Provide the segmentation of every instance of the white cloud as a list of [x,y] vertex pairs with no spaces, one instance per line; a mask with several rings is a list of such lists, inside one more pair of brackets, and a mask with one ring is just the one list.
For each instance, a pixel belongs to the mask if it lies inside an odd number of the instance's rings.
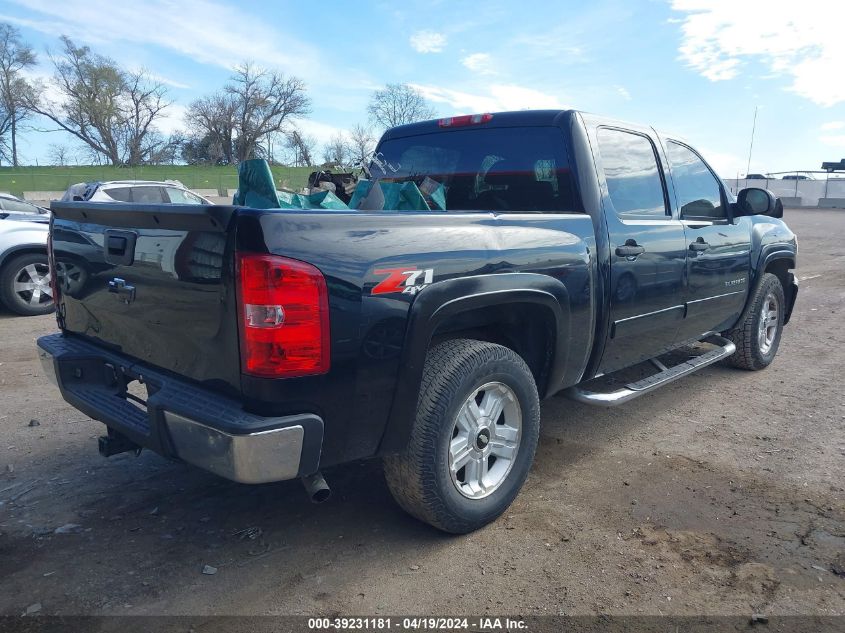
[[[747,158],[745,161],[740,157],[734,154],[710,150],[705,147],[701,147],[700,150],[703,157],[716,171],[722,178],[735,178],[738,172],[745,173],[747,162]],[[752,172],[754,166],[752,162]]]
[[320,76],[320,66],[316,49],[276,29],[258,17],[252,17],[236,6],[226,6],[211,0],[153,0],[142,3],[121,3],[91,0],[64,0],[59,3],[48,0],[12,0],[39,15],[35,18],[22,19],[0,14],[0,20],[13,22],[52,35],[66,34],[76,41],[101,45],[124,42],[159,46],[186,56],[200,63],[220,66],[228,69],[245,60],[255,61],[259,65],[282,69],[287,72],[301,72],[301,68],[309,68],[309,76]]
[[53,73],[48,69],[40,66],[33,69],[22,69],[22,75],[29,81],[39,84],[42,90],[41,94],[42,98],[49,102],[56,103],[63,103],[65,100],[65,96],[53,80]]
[[845,134],[841,134],[837,135],[824,135],[819,137],[819,141],[824,144],[830,146],[837,147],[841,149],[845,149]]
[[680,58],[692,68],[711,81],[727,80],[738,76],[747,60],[761,61],[776,76],[791,76],[789,90],[822,106],[832,106],[845,100],[845,81],[841,81],[842,61],[845,57],[845,40],[842,36],[842,22],[845,12],[842,5],[824,0],[803,0],[800,5],[783,1],[759,0],[673,0],[672,9],[686,14],[682,24],[683,42],[679,48]]
[[528,109],[562,109],[567,107],[559,97],[541,92],[535,89],[511,84],[491,84],[483,94],[466,92],[438,86],[412,84],[413,87],[422,93],[424,97],[436,103],[447,104],[456,111],[467,113],[489,112]]
[[495,74],[495,71],[492,66],[492,60],[490,55],[486,53],[475,53],[467,56],[462,59],[461,62],[466,68],[478,74],[484,75]]
[[293,123],[302,133],[308,136],[312,136],[316,138],[319,144],[323,145],[330,141],[330,139],[340,133],[347,135],[348,131],[342,128],[309,119],[298,119]]
[[409,40],[411,45],[417,52],[424,53],[434,53],[441,52],[445,47],[447,39],[445,35],[431,30],[422,30],[412,34]]
[[845,121],[833,121],[822,124],[820,128],[822,130],[837,130],[845,128]]
[[129,69],[133,72],[143,72],[149,80],[171,87],[181,89],[189,89],[192,87],[186,84],[152,72],[146,69],[135,66]]
[[581,63],[585,62],[585,50],[580,46],[573,43],[573,33],[576,29],[567,21],[559,28],[551,29],[544,33],[533,32],[516,35],[509,43],[521,53],[529,58],[554,59],[556,64]]
[[631,101],[632,97],[629,91],[625,87],[621,86],[616,86],[616,92],[626,101]]
[[162,111],[162,115],[155,123],[155,127],[166,136],[171,134],[176,131],[183,131],[186,129],[185,118],[186,107],[180,104],[172,103]]

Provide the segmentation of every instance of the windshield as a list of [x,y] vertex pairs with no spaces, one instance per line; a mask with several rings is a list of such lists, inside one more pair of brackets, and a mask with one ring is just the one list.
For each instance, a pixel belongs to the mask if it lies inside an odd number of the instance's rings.
[[500,212],[560,212],[573,211],[572,181],[563,133],[557,127],[513,127],[509,128],[472,128],[390,139],[381,144],[370,166],[371,178],[378,181],[399,182],[414,181],[419,187],[427,177],[444,186],[446,191],[446,210],[490,210]]

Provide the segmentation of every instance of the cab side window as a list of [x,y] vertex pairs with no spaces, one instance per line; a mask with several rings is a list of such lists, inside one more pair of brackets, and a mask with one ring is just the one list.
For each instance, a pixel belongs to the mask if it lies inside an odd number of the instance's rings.
[[667,141],[667,156],[669,161],[678,204],[681,213],[681,217],[686,219],[695,218],[711,220],[726,220],[726,211],[722,202],[721,189],[717,179],[698,155],[689,148],[674,141]]
[[663,184],[654,147],[648,138],[640,134],[609,128],[599,128],[597,132],[598,148],[611,202],[617,214],[624,216],[666,217],[667,213]]

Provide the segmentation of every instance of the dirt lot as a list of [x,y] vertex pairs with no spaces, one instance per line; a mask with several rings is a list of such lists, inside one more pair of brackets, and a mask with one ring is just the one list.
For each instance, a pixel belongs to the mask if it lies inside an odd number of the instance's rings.
[[[234,484],[148,453],[102,459],[95,443],[104,428],[65,404],[41,374],[34,357],[34,338],[55,329],[53,317],[21,318],[0,311],[0,614],[18,615],[37,603],[46,614],[405,614],[409,613],[588,614],[845,614],[845,396],[841,371],[845,363],[845,256],[842,251],[845,211],[788,211],[787,219],[799,236],[801,293],[775,363],[766,371],[753,374],[716,365],[617,410],[591,409],[558,396],[544,403],[541,445],[530,479],[509,512],[494,524],[469,536],[448,537],[407,517],[391,501],[377,463],[354,464],[325,473],[336,493],[329,503],[313,507],[297,481],[253,487]],[[215,575],[202,574],[205,564],[218,568]]]

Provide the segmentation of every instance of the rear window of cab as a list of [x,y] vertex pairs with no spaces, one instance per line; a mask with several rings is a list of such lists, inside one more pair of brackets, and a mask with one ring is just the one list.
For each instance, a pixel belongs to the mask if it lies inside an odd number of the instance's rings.
[[392,182],[414,181],[419,186],[427,177],[443,185],[446,191],[446,211],[474,211],[555,213],[575,211],[571,170],[562,131],[556,127],[527,127],[472,128],[389,139],[381,143],[370,167],[371,179]]

